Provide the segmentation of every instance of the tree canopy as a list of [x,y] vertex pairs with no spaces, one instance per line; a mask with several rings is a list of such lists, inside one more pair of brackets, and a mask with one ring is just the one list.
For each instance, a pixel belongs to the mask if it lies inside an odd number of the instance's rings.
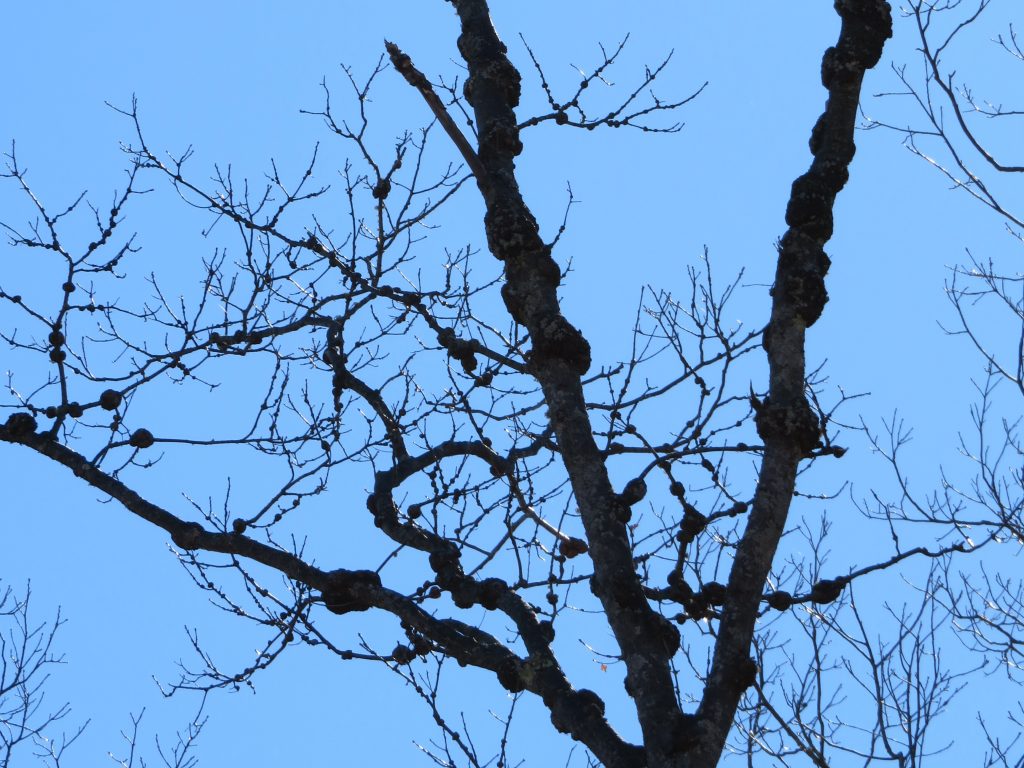
[[[945,176],[968,206],[1019,240],[1021,221],[1012,208],[1012,128],[1021,111],[1003,105],[1003,81],[962,81],[956,47],[986,23],[988,4],[912,2],[895,25],[888,2],[836,0],[833,37],[815,40],[815,102],[800,107],[802,165],[764,189],[744,175],[748,154],[777,115],[752,110],[755,94],[727,93],[736,110],[728,125],[750,144],[701,148],[700,174],[673,162],[714,89],[714,74],[683,50],[633,54],[630,39],[598,47],[585,65],[502,24],[485,0],[449,0],[448,35],[387,35],[374,62],[349,62],[302,111],[322,139],[252,174],[189,145],[167,151],[141,101],[110,102],[123,131],[126,175],[113,195],[41,191],[20,146],[6,154],[0,316],[7,384],[0,440],[30,498],[4,515],[7,545],[18,548],[19,515],[60,516],[60,493],[21,475],[52,466],[103,502],[80,510],[93,557],[124,551],[122,580],[154,582],[148,564],[165,540],[197,593],[225,615],[206,625],[181,608],[190,653],[161,690],[184,697],[252,689],[295,656],[289,696],[338,715],[325,756],[345,760],[372,748],[351,724],[367,716],[414,743],[437,765],[596,764],[611,766],[712,766],[732,760],[819,765],[937,762],[953,745],[948,723],[977,717],[973,758],[987,765],[1021,765],[1020,708],[982,701],[1018,691],[1022,594],[1014,557],[1024,539],[1017,395],[1024,393],[1024,317],[1018,274],[987,253],[949,271],[942,331],[970,342],[916,378],[912,390],[947,376],[977,388],[958,446],[963,462],[924,478],[906,454],[912,426],[895,416],[881,422],[826,358],[842,355],[871,388],[901,374],[897,363],[881,364],[888,340],[914,355],[914,307],[880,304],[910,257],[876,234],[883,184],[846,210],[841,192],[865,162],[861,138],[909,148]],[[7,759],[69,760],[57,732],[68,711],[39,705],[56,627],[31,622],[26,592],[6,592],[11,672],[0,679],[0,730]],[[713,188],[718,227],[744,229],[759,197],[775,195],[775,240],[721,264],[713,247],[681,248],[703,224],[690,213]],[[146,605],[110,605],[114,624],[174,612],[188,587],[159,578]],[[544,172],[562,151],[589,154],[584,177],[604,180],[586,190]],[[201,713],[159,754],[170,765],[194,765]],[[935,243],[928,209],[908,204],[897,216],[912,241]],[[1024,60],[1011,24],[996,18],[998,71]],[[599,190],[630,214],[589,220],[580,238],[578,213]],[[833,264],[862,294],[830,322]],[[641,142],[648,186],[619,183],[614,170]],[[878,71],[892,34],[913,63]],[[131,718],[125,764],[140,762],[138,716]],[[358,685],[318,688],[322,668]],[[768,102],[781,113],[790,107],[783,81]],[[42,567],[69,581],[80,576],[58,560]],[[893,268],[861,271],[865,250]],[[391,678],[384,710],[369,687]],[[631,240],[664,250],[659,258],[623,245]],[[309,734],[280,733],[284,749]],[[952,423],[956,402],[932,417]],[[48,522],[58,540],[74,526]],[[843,256],[825,253],[836,233]],[[431,727],[413,728],[412,709]]]

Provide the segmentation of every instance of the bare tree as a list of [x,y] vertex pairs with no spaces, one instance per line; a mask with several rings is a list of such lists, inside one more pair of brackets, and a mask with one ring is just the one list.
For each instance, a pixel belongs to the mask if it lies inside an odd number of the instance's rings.
[[[0,597],[0,764],[4,768],[28,764],[30,758],[49,768],[59,768],[70,763],[72,749],[89,724],[89,720],[74,727],[73,732],[58,731],[73,709],[68,701],[54,707],[48,706],[46,688],[53,668],[67,663],[64,656],[57,653],[55,643],[58,632],[66,622],[59,610],[51,622],[35,620],[31,611],[32,590],[29,584],[21,597],[8,586]],[[205,696],[200,699],[197,711],[184,730],[178,733],[172,747],[163,746],[158,735],[154,741],[155,754],[166,768],[193,768],[199,764],[194,748],[206,722],[203,712]],[[122,733],[125,749],[125,757],[111,757],[115,763],[126,768],[145,768],[147,763],[142,755],[140,731],[144,710],[131,717],[132,729]]]
[[[842,458],[837,410],[846,404],[805,361],[805,336],[824,310],[834,201],[849,177],[862,83],[893,31],[889,5],[879,0],[836,0],[842,30],[821,61],[827,104],[810,132],[811,167],[792,184],[766,324],[752,330],[727,324],[725,311],[740,282],[718,283],[707,263],[688,271],[685,297],[650,289],[638,310],[630,359],[595,365],[588,340],[563,312],[557,291],[569,268],[554,258],[562,228],[545,238],[520,189],[515,165],[532,128],[678,130],[674,115],[701,91],[663,100],[653,93],[668,60],[647,69],[611,111],[591,105],[589,88],[616,64],[623,47],[607,50],[568,94],[556,91],[534,51],[523,45],[547,108],[518,116],[522,81],[481,0],[453,0],[466,79],[429,79],[395,42],[364,80],[348,69],[352,105],[340,111],[328,89],[317,117],[351,152],[338,190],[318,184],[317,152],[295,178],[273,165],[261,188],[218,166],[211,183],[192,171],[190,151],[166,156],[149,145],[136,103],[121,110],[133,127],[127,184],[102,211],[82,197],[57,210],[35,197],[12,147],[5,175],[34,209],[34,222],[4,224],[13,249],[38,252],[60,265],[59,286],[0,284],[12,373],[1,440],[61,465],[132,513],[167,532],[198,587],[226,611],[255,624],[263,645],[255,657],[228,667],[193,638],[199,665],[185,670],[173,690],[239,687],[299,642],[321,648],[336,659],[380,663],[402,677],[429,708],[440,730],[425,752],[441,765],[505,765],[515,761],[508,728],[524,695],[542,702],[554,727],[585,747],[587,760],[609,766],[714,766],[727,755],[829,766],[837,759],[916,765],[945,745],[925,739],[969,672],[945,667],[938,649],[950,615],[981,644],[1015,654],[1020,584],[996,578],[1010,623],[993,623],[950,579],[954,554],[975,552],[1020,531],[1002,486],[984,475],[970,500],[995,511],[996,520],[965,520],[950,496],[865,506],[893,547],[870,565],[832,570],[825,545],[829,524],[790,519],[799,474],[816,461]],[[130,271],[140,249],[125,214],[151,184],[164,184],[234,241],[199,265],[200,290],[186,299],[155,276]],[[498,745],[479,746],[465,721],[447,714],[440,683],[452,663],[485,670],[508,695]],[[430,110],[432,122],[379,150],[368,94],[391,69]],[[629,741],[606,714],[606,697],[573,683],[572,657],[581,639],[620,673],[641,737]],[[151,480],[167,463],[182,483],[247,450],[245,488],[230,482],[221,501],[161,502]],[[467,245],[427,261],[447,212],[475,186],[489,257]],[[865,608],[854,582],[907,565],[924,568],[915,603]],[[908,547],[897,533],[917,516],[944,524],[943,534]],[[752,359],[763,350],[768,381],[751,385]],[[811,555],[778,554],[786,530]],[[171,411],[165,405],[185,389],[202,393]],[[887,454],[896,468],[901,433],[893,430]],[[982,451],[982,467],[998,467],[998,458]],[[951,288],[958,307],[970,294]],[[656,382],[648,371],[674,371]]]
[[79,726],[72,734],[54,732],[71,712],[70,704],[64,703],[51,708],[46,701],[44,688],[52,669],[65,661],[53,648],[55,636],[64,622],[59,612],[51,622],[37,622],[31,611],[31,586],[19,598],[10,587],[6,587],[0,599],[0,618],[5,626],[0,631],[0,765],[4,768],[20,764],[14,760],[27,753],[43,759],[44,763],[59,768],[62,755],[80,736],[86,725]]
[[[1021,400],[1024,390],[1024,277],[1018,267],[1006,268],[1000,255],[976,256],[968,246],[968,264],[953,266],[946,288],[955,319],[945,327],[951,336],[965,338],[982,361],[982,374],[975,382],[978,398],[971,410],[972,432],[961,437],[961,452],[969,469],[943,475],[940,489],[927,497],[912,489],[902,476],[899,454],[906,441],[906,433],[894,425],[884,443],[876,442],[899,476],[903,496],[895,503],[879,503],[875,512],[893,524],[943,528],[972,547],[991,542],[981,563],[967,569],[958,561],[945,561],[929,593],[946,614],[965,646],[986,661],[994,661],[1010,682],[1019,686],[1024,636],[1024,590],[1014,558],[1024,540],[1024,449],[1019,431]],[[900,99],[914,106],[905,122],[870,120],[866,127],[898,131],[908,149],[939,171],[957,193],[965,193],[998,215],[1017,248],[1024,239],[1015,182],[1024,167],[1006,158],[1019,152],[1019,126],[1024,110],[1004,101],[1008,89],[994,92],[984,63],[958,57],[958,49],[967,36],[991,34],[983,25],[992,0],[980,0],[976,3],[915,1],[904,10],[917,35],[920,69],[895,68],[902,90],[880,94],[889,100]],[[1002,727],[991,724],[995,713],[978,713],[988,747],[985,766],[1022,766],[1024,761],[1019,735],[1022,719],[1019,692],[1017,702],[1008,701],[1001,714],[1012,735],[1001,738]],[[990,39],[1001,58],[994,68],[1000,83],[1024,63],[1024,54],[1012,20]],[[972,76],[983,80],[980,88],[971,83]]]

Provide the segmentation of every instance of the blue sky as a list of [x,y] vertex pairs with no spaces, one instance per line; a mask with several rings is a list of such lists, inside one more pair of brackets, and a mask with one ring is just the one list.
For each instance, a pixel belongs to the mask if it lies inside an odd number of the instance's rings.
[[[629,31],[630,47],[612,77],[621,89],[672,49],[674,61],[656,90],[666,98],[709,88],[679,115],[687,126],[677,135],[530,129],[519,167],[523,192],[548,234],[560,224],[569,182],[577,199],[559,252],[575,269],[563,289],[566,313],[590,338],[597,359],[608,363],[628,354],[632,322],[642,286],[685,289],[685,265],[697,264],[705,246],[722,281],[745,269],[735,320],[762,325],[789,185],[810,161],[806,139],[825,98],[818,77],[821,52],[834,41],[839,26],[830,3],[799,1],[746,4],[597,2],[493,3],[495,21],[535,103],[539,86],[517,34],[522,33],[558,85],[568,88],[597,58],[597,42],[614,45]],[[104,103],[123,106],[136,94],[150,143],[175,152],[193,145],[195,170],[230,161],[238,175],[263,173],[271,156],[284,168],[299,169],[316,141],[331,142],[317,120],[298,112],[321,107],[321,78],[343,93],[342,63],[365,75],[381,55],[385,38],[398,43],[427,75],[458,73],[455,17],[445,2],[250,4],[189,2],[168,5],[119,2],[18,4],[5,10],[7,34],[0,50],[0,142],[16,139],[18,156],[42,200],[67,203],[83,188],[102,205],[123,181],[124,159],[117,142],[131,139],[131,125]],[[849,393],[871,392],[847,414],[876,426],[896,409],[915,430],[910,475],[925,488],[936,484],[938,464],[955,461],[957,432],[965,427],[979,365],[962,340],[946,337],[938,323],[952,317],[942,289],[950,265],[964,259],[964,248],[995,257],[1013,252],[1013,242],[981,207],[946,190],[940,176],[900,146],[897,135],[861,132],[851,181],[838,202],[827,311],[809,336],[809,360],[827,361],[830,380]],[[257,642],[204,603],[170,553],[164,537],[43,462],[6,447],[0,460],[9,495],[0,516],[0,580],[17,588],[31,578],[36,610],[44,616],[61,604],[68,621],[60,642],[69,663],[54,679],[49,696],[72,701],[75,720],[93,719],[76,754],[85,763],[120,747],[117,735],[133,712],[149,706],[146,723],[170,734],[192,703],[160,700],[151,678],[174,679],[176,660],[191,654],[183,626],[196,626],[217,648]],[[431,737],[429,713],[383,670],[340,664],[301,648],[257,680],[258,695],[217,695],[200,753],[205,765],[297,763],[327,765],[412,763],[412,740]],[[208,254],[196,233],[206,222],[187,211],[142,204],[131,222],[145,240],[144,270],[187,283],[179,265]],[[374,94],[378,146],[387,147],[399,129],[428,119],[422,100],[389,71]],[[862,445],[822,478],[825,488],[850,478],[863,490],[892,482]],[[898,84],[889,63],[913,62],[913,29],[898,21],[896,36],[864,92],[892,91]],[[548,728],[530,736],[522,754],[537,765],[569,745]],[[1000,17],[995,13],[956,57],[983,61]],[[864,111],[900,122],[913,113],[894,101],[871,99]],[[453,247],[484,243],[478,218],[447,237]],[[825,507],[856,530],[853,507],[843,499]],[[157,491],[165,503],[174,503],[172,468]],[[0,189],[0,219],[15,208],[10,189]],[[853,553],[840,552],[835,567],[866,564]],[[243,486],[247,469],[240,464],[222,467]],[[467,674],[463,695],[489,684]]]

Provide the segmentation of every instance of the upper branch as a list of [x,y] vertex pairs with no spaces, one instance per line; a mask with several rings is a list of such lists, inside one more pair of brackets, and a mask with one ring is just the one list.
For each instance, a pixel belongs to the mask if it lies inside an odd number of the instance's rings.
[[756,665],[748,656],[763,589],[791,505],[798,464],[818,443],[822,428],[805,395],[805,330],[818,319],[828,298],[823,281],[830,262],[823,249],[833,232],[833,203],[848,179],[848,169],[855,152],[853,137],[863,76],[880,58],[884,44],[892,34],[891,7],[882,0],[837,0],[834,7],[843,20],[838,43],[825,52],[822,63],[822,82],[829,92],[828,101],[812,132],[809,146],[814,157],[810,169],[794,182],[786,214],[788,229],[782,238],[772,296],[772,314],[763,338],[769,364],[769,393],[757,414],[757,428],[766,445],[752,510],[732,567],[711,669],[698,714],[700,739],[692,765],[716,766],[743,691],[755,680]]
[[[591,363],[589,342],[562,314],[557,292],[561,273],[539,233],[538,223],[524,201],[515,175],[515,158],[523,150],[515,109],[519,104],[521,78],[492,24],[486,0],[452,0],[462,27],[457,44],[470,72],[463,91],[477,121],[479,171],[477,182],[486,206],[485,228],[490,251],[504,266],[503,300],[513,319],[528,330],[533,347],[529,354],[529,370],[543,390],[548,413],[587,534],[594,570],[591,586],[604,608],[627,667],[627,686],[633,690],[650,764],[675,750],[675,731],[680,719],[669,663],[679,645],[678,631],[648,604],[636,572],[628,530],[629,504],[613,491],[603,456],[595,441],[580,380]],[[564,723],[575,738],[585,742],[606,765],[624,765],[637,758],[592,740],[575,722]],[[431,102],[407,61],[400,59],[395,64],[412,83]]]

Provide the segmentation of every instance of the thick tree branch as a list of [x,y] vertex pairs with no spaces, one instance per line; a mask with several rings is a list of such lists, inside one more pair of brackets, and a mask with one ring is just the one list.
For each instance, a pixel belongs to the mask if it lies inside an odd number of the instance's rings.
[[[580,378],[590,367],[590,348],[585,338],[561,313],[557,292],[561,272],[539,234],[538,224],[522,198],[515,175],[515,158],[522,150],[515,110],[520,97],[520,74],[506,56],[507,50],[491,24],[488,6],[484,0],[452,0],[462,25],[458,45],[469,70],[464,93],[476,116],[483,176],[477,180],[486,205],[485,226],[490,252],[504,264],[506,282],[501,293],[512,318],[528,329],[533,343],[529,368],[543,389],[548,412],[582,517],[595,570],[590,586],[604,607],[627,668],[627,688],[633,692],[647,750],[648,765],[659,765],[678,749],[675,735],[682,718],[675,695],[669,662],[678,648],[679,636],[674,626],[649,606],[635,570],[628,532],[629,507],[613,490],[602,454],[595,442]],[[594,743],[585,742],[607,766],[621,765]]]
[[717,764],[743,691],[754,682],[756,667],[749,655],[754,627],[763,590],[792,501],[798,464],[819,442],[820,425],[805,396],[805,330],[818,319],[828,298],[823,281],[830,262],[823,249],[833,232],[833,203],[848,179],[848,168],[856,151],[853,139],[863,74],[878,62],[885,42],[892,34],[891,7],[881,0],[836,0],[835,7],[843,21],[837,45],[824,52],[821,81],[830,93],[824,111],[811,132],[810,147],[814,159],[809,170],[794,182],[786,215],[789,228],[782,238],[772,296],[772,314],[763,339],[770,367],[769,394],[757,416],[757,427],[765,446],[754,503],[732,567],[710,674],[698,712],[699,742],[690,765],[711,767]]
[[[473,592],[469,605],[479,601],[489,608],[499,608],[515,622],[529,655],[524,660],[486,632],[455,619],[440,619],[424,610],[416,601],[383,586],[377,572],[342,569],[325,571],[288,552],[257,541],[240,533],[211,532],[145,499],[116,478],[100,470],[81,455],[39,432],[31,414],[18,412],[0,426],[0,442],[23,445],[70,469],[77,477],[121,503],[128,511],[168,532],[173,542],[182,549],[228,554],[259,563],[319,591],[328,610],[340,614],[376,608],[389,612],[423,635],[440,650],[461,662],[493,671],[502,685],[512,691],[528,690],[541,697],[552,714],[552,722],[616,764],[630,768],[642,766],[642,750],[621,740],[604,717],[604,703],[591,691],[573,689],[550,649],[553,634],[549,626],[541,623],[529,605],[500,580],[491,579],[481,583],[463,576],[457,565],[457,549],[451,576],[463,582],[452,591]],[[429,551],[439,552],[440,539],[420,530],[423,541],[409,542]],[[370,505],[379,505],[371,495]]]

